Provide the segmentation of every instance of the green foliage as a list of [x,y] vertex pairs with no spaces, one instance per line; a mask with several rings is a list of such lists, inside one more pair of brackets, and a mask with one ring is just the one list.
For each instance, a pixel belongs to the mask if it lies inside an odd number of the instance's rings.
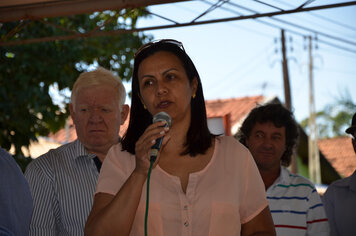
[[[339,98],[337,98],[335,103],[333,104],[326,105],[323,110],[316,113],[316,119],[318,134],[318,138],[324,138],[342,136],[346,135],[345,133],[345,129],[350,126],[352,118],[356,111],[356,105],[353,101],[347,89]],[[307,118],[301,122],[301,126],[308,132],[308,123],[309,119]]]
[[[124,81],[131,81],[133,56],[136,49],[152,38],[141,33],[128,33],[108,36],[81,38],[70,40],[60,40],[12,46],[0,46],[0,145],[5,149],[9,150],[12,144],[15,148],[15,156],[17,160],[25,165],[28,161],[24,158],[20,147],[28,147],[31,141],[37,141],[37,136],[46,136],[51,132],[55,132],[64,127],[65,121],[69,114],[67,107],[61,107],[53,102],[49,92],[50,86],[56,86],[59,90],[70,89],[80,73],[88,69],[89,65],[96,64],[115,71]],[[11,41],[67,35],[69,30],[82,33],[87,33],[93,31],[110,31],[134,28],[138,18],[146,15],[144,9],[126,9],[119,11],[108,11],[91,14],[43,19],[44,22],[38,21],[13,22],[5,23],[0,27],[0,37],[2,41]],[[23,28],[13,34],[8,34],[21,25]],[[63,98],[68,101],[68,97]]]

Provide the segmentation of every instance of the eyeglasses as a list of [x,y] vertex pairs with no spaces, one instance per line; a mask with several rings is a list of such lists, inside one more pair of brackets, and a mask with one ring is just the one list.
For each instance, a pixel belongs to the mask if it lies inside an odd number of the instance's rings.
[[146,49],[147,49],[154,45],[159,44],[172,44],[178,47],[185,52],[185,50],[182,43],[176,40],[172,39],[162,39],[158,40],[155,40],[146,44],[145,44],[138,49],[134,55],[134,58],[136,58],[140,53]]

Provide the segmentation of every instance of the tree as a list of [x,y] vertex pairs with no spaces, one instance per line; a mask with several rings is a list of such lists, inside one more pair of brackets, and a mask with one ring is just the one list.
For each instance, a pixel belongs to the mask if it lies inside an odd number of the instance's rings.
[[[118,34],[111,36],[92,37],[69,40],[46,42],[0,47],[0,146],[8,150],[13,144],[15,148],[15,157],[19,163],[29,161],[24,157],[20,147],[28,147],[31,141],[37,141],[37,136],[46,136],[51,132],[55,132],[64,127],[65,121],[69,114],[68,106],[62,107],[54,103],[49,93],[50,86],[56,86],[61,91],[71,88],[78,75],[94,63],[114,71],[125,81],[130,81],[132,72],[133,56],[136,49],[152,38],[141,33],[132,33],[128,34]],[[124,9],[120,11],[108,11],[89,14],[44,19],[39,21],[26,21],[3,23],[0,27],[0,36],[2,41],[15,40],[23,40],[36,37],[61,36],[65,30],[85,33],[94,30],[111,31],[121,29],[129,29],[134,28],[139,17],[145,17],[145,9]],[[23,27],[20,31],[15,27]],[[63,97],[67,102],[69,97]]]
[[[326,105],[322,111],[317,112],[316,117],[317,126],[318,132],[318,138],[324,138],[342,136],[346,135],[345,133],[345,129],[350,126],[352,118],[356,111],[356,104],[352,102],[352,98],[347,89],[345,92],[339,96],[334,104]],[[301,122],[301,126],[308,131],[308,117]]]

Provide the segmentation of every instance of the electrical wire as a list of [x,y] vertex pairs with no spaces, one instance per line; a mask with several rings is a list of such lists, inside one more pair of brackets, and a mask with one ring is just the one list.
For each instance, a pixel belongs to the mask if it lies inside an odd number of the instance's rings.
[[[251,71],[255,71],[258,70],[258,66],[262,64],[259,64],[268,57],[267,55],[269,54],[268,50],[270,50],[274,47],[269,46],[271,45],[264,47],[259,51],[248,59],[243,62],[244,63],[240,65],[229,72],[227,73],[223,76],[224,80],[221,81],[221,83],[216,84],[216,81],[214,84],[208,83],[206,83],[205,88],[213,91],[220,91],[223,89],[229,88],[233,89],[232,87],[226,86],[233,84],[237,86],[241,86],[249,81],[244,80],[245,76],[251,72]],[[260,54],[264,55],[266,56],[260,56],[262,55]]]
[[316,0],[309,0],[307,1],[298,7],[297,9],[300,9],[307,5],[308,5]]
[[277,7],[268,3],[262,2],[264,1],[256,0],[252,0],[256,2],[270,7],[281,11],[284,11],[284,9]]
[[[269,19],[288,25],[301,29],[307,31],[326,37],[336,40],[356,46],[356,42],[351,41],[324,33],[313,29],[290,22],[276,18],[272,17],[269,18]],[[246,7],[240,5],[235,3],[228,2],[228,4],[238,8],[243,9],[250,12],[255,14],[259,14],[260,13],[256,11]]]
[[159,15],[150,11],[147,9],[145,9],[145,12],[152,15],[165,20],[175,24],[179,24],[178,22],[168,18],[161,15]]
[[[356,28],[351,26],[335,20],[333,20],[329,18],[323,16],[312,12],[305,12],[313,16],[323,20],[345,28],[346,29],[353,31],[356,31]],[[290,7],[294,8],[296,7],[292,5],[283,1],[279,0],[273,0],[275,1]],[[279,9],[279,8],[274,6],[274,8]]]
[[147,223],[148,219],[149,203],[149,191],[150,179],[152,168],[154,161],[150,161],[150,166],[148,172],[147,181],[146,200],[146,204],[145,217],[144,226],[145,236],[147,236]]
[[[284,9],[276,6],[269,3],[266,3],[262,1],[258,0],[254,0],[254,1],[259,3],[270,7],[274,9],[281,10],[279,11],[284,11]],[[303,20],[308,23],[316,25],[315,24],[315,22],[311,22],[304,19]],[[287,5],[289,7],[293,8],[297,8],[296,7],[290,4],[284,4]],[[323,29],[323,26],[317,25],[318,27],[322,27]],[[310,12],[305,12],[310,14],[312,13]],[[328,30],[330,30],[329,27]],[[295,19],[297,19],[296,17]]]
[[[271,17],[269,18],[276,21],[280,22],[281,23],[295,27],[302,29],[306,31],[310,31],[316,34],[331,38],[335,40],[339,40],[349,44],[356,45],[356,42],[354,42],[346,40],[333,36],[322,33],[315,30],[310,29],[306,27],[300,26],[296,24],[283,20]],[[355,50],[345,47],[323,40],[318,39],[318,41],[329,46],[335,47],[339,49],[354,53],[356,53],[356,50]],[[270,26],[275,28],[284,29],[292,33],[305,37],[309,36],[292,30],[284,28],[280,26],[277,26],[271,23],[256,19],[253,19],[259,22]],[[235,3],[229,2],[227,3],[235,7],[243,9],[247,11],[254,12],[252,13],[258,14],[258,12],[243,6],[237,4]],[[199,1],[211,4],[209,1],[205,0],[201,0]]]
[[[246,31],[261,35],[267,37],[272,37],[274,36],[270,35],[263,33],[259,31],[253,30],[250,28],[249,28],[238,26],[238,28],[243,29]],[[221,6],[220,8],[228,12],[238,15],[243,15],[242,13],[237,11],[230,8],[225,7]],[[273,27],[279,27],[277,26],[267,22],[263,22],[262,20],[254,19],[256,21],[263,24]],[[199,0],[202,2],[208,4],[212,4],[207,0]],[[235,24],[234,26],[236,26]]]
[[220,7],[227,2],[229,2],[229,0],[219,0],[218,2],[210,6],[211,7],[197,17],[191,21],[191,23],[195,22],[198,19],[210,12]]
[[[226,79],[227,78],[231,77],[231,76],[234,72],[240,68],[245,68],[242,70],[246,72],[242,74],[242,71],[239,71],[239,74],[247,75],[247,72],[252,71],[253,67],[251,70],[246,71],[247,67],[242,66],[244,67],[239,66],[239,68],[237,68],[232,71],[225,76],[223,77],[225,78],[224,82],[230,83],[231,82],[236,83],[236,77],[239,78],[243,78],[243,76],[234,76],[234,82]],[[347,48],[328,42],[327,41],[318,39],[318,42],[325,44],[332,47],[347,51],[348,52],[356,53],[356,51],[349,48]],[[256,21],[267,25],[276,28],[282,29],[283,28],[274,24],[265,22],[261,20],[255,19],[254,20]],[[243,14],[239,12],[231,9],[232,8],[221,7],[221,9],[231,12],[238,15],[242,15]],[[289,30],[286,31],[296,34],[300,36],[306,37],[306,35],[292,30],[287,29]],[[227,83],[222,83],[217,86],[213,87],[214,90],[218,90],[226,84]],[[200,1],[208,4],[212,4],[209,1],[205,0]],[[250,61],[255,62],[255,60],[247,60]],[[262,59],[260,58],[262,57],[257,57],[258,58]],[[256,57],[252,57],[255,58],[257,58]]]

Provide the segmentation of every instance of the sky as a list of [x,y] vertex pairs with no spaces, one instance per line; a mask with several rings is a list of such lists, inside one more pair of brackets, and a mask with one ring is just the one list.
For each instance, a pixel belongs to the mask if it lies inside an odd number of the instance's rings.
[[[300,121],[309,116],[309,63],[308,36],[312,36],[312,51],[314,68],[312,72],[313,78],[315,110],[320,111],[328,104],[332,104],[342,96],[350,96],[353,102],[356,103],[356,6],[350,6],[277,16],[272,19],[266,17],[256,20],[252,19],[157,30],[144,31],[145,34],[153,35],[154,39],[171,38],[182,42],[186,51],[196,65],[202,81],[205,100],[232,98],[261,95],[269,97],[276,96],[284,103],[284,94],[281,61],[281,28],[285,29],[287,53],[291,91],[292,109],[297,120]],[[199,0],[157,5],[147,7],[150,12],[181,23],[187,23],[193,20],[219,1],[208,0],[204,1]],[[277,9],[267,6],[256,0],[228,0],[220,7],[206,14],[196,21],[202,21],[254,14],[250,10],[261,13],[276,12]],[[172,22],[155,16],[138,20],[137,28],[167,25],[172,25]],[[287,10],[293,9],[307,1],[267,0],[262,2]],[[347,2],[342,1],[315,0],[308,7]],[[299,27],[306,27],[319,34],[317,34]],[[131,90],[130,85],[126,84],[127,92]],[[286,21],[291,23],[285,24],[280,21]],[[246,7],[242,10],[239,6]]]

